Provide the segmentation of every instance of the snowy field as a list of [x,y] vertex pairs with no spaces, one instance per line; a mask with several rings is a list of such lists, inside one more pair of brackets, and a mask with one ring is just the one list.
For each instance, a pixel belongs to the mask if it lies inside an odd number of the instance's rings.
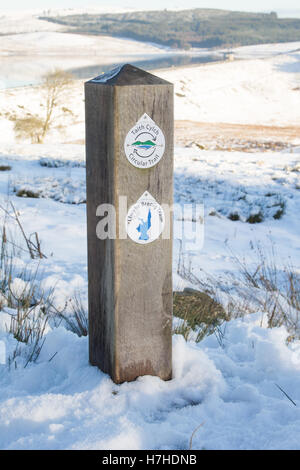
[[[41,354],[37,362],[25,368],[22,357],[17,358],[17,367],[0,366],[1,393],[0,416],[0,448],[97,449],[187,449],[192,431],[201,423],[205,423],[193,439],[195,449],[299,448],[300,430],[300,413],[278,388],[277,384],[289,394],[296,403],[300,403],[300,342],[295,342],[290,348],[284,343],[289,333],[283,328],[270,330],[261,327],[262,314],[258,313],[241,320],[233,320],[224,327],[224,338],[221,344],[214,334],[198,344],[184,341],[180,336],[174,336],[174,380],[165,383],[156,378],[144,377],[133,383],[115,386],[105,374],[88,365],[87,340],[61,327],[49,327]],[[298,158],[292,154],[270,154],[211,153],[198,150],[176,148],[175,202],[205,201],[205,245],[189,253],[195,269],[200,268],[220,276],[225,270],[234,271],[233,259],[226,247],[226,240],[237,254],[246,254],[251,242],[259,241],[267,243],[270,235],[284,260],[291,256],[295,265],[300,265],[299,238],[299,219],[294,216],[300,203]],[[51,165],[51,158],[2,158],[0,163],[12,165],[9,180],[5,172],[0,176],[2,201],[10,194],[10,199],[18,210],[26,232],[38,231],[42,242],[42,250],[49,258],[42,261],[41,283],[45,290],[55,285],[55,301],[58,308],[78,290],[86,301],[86,239],[85,204],[77,204],[84,195],[85,175],[82,147],[62,146],[60,152],[77,158],[68,160],[53,159],[54,166],[40,166],[44,164]],[[242,193],[248,201],[236,205],[243,219],[250,210],[257,210],[258,199],[267,219],[260,224],[250,225],[243,220],[233,222],[227,218],[229,200]],[[8,355],[13,350],[17,342],[6,332],[12,311],[4,306],[0,324],[0,339],[6,343]],[[286,212],[282,219],[274,221],[266,190],[282,197],[286,204]],[[174,262],[174,289],[189,285],[176,275],[179,244],[175,241]],[[13,191],[25,187],[38,193],[41,198],[18,198]],[[37,261],[29,263],[25,256],[14,260],[16,277],[27,261],[29,269],[35,270]],[[40,153],[51,154],[51,148],[41,146]]]
[[[193,438],[193,449],[300,449],[300,341],[287,342],[288,332],[285,327],[268,329],[263,312],[258,312],[223,324],[219,335],[213,334],[199,343],[173,335],[173,379],[167,383],[150,376],[117,386],[104,374],[88,364],[88,341],[67,329],[65,323],[49,322],[45,331],[45,342],[36,362],[28,362],[27,346],[21,346],[20,354],[8,365],[0,361],[0,449],[188,449],[192,432],[203,423]],[[196,145],[175,147],[174,200],[181,205],[189,202],[204,203],[204,219],[193,223],[193,228],[204,229],[204,245],[198,244],[192,250],[183,245],[183,254],[198,277],[204,273],[221,278],[229,273],[238,279],[239,274],[234,255],[239,255],[251,263],[253,247],[258,242],[267,249],[274,246],[280,270],[289,260],[300,273],[299,217],[300,193],[300,136],[297,132],[300,120],[299,56],[298,43],[267,48],[262,59],[262,48],[245,48],[244,54],[251,57],[240,61],[155,72],[175,84],[175,119],[211,123],[217,132],[219,123],[260,124],[267,126],[295,126],[295,135],[283,151],[254,152],[240,151],[202,150]],[[0,91],[0,166],[12,168],[7,171],[0,171],[0,205],[5,208],[12,201],[27,235],[38,231],[45,259],[31,261],[26,251],[15,251],[12,269],[14,279],[11,288],[14,295],[24,288],[24,268],[27,277],[34,272],[41,290],[47,292],[54,288],[53,302],[57,310],[65,308],[70,315],[70,300],[78,292],[85,307],[87,299],[84,127],[82,81],[77,81],[66,93],[64,105],[70,110],[62,117],[58,111],[54,126],[42,145],[32,144],[28,141],[16,141],[13,129],[15,116],[24,117],[27,110],[42,115],[44,99],[40,87],[28,87]],[[7,306],[5,299],[0,298],[0,345],[5,343],[6,357],[12,357],[17,341],[7,331],[16,309]],[[194,286],[177,275],[180,243],[174,240],[174,290]],[[7,215],[6,224],[20,246],[26,249],[16,223]],[[249,224],[249,217],[259,215],[261,223]],[[175,218],[175,232],[181,221]],[[1,211],[1,226],[5,217]]]

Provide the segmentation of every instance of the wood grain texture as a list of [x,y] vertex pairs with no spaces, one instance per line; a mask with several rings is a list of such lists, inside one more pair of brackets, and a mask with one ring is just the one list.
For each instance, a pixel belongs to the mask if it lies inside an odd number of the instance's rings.
[[[158,203],[173,205],[173,85],[143,71],[127,65],[112,79],[105,83],[87,82],[85,86],[86,94],[87,211],[88,231],[89,305],[90,362],[110,374],[116,383],[133,380],[140,375],[156,375],[167,381],[172,375],[172,348],[171,339],[172,317],[172,239],[158,239],[146,245],[139,245],[130,239],[100,240],[96,237],[96,208],[101,203],[115,203],[118,221],[119,215],[118,196],[127,196],[129,208],[147,189]],[[140,169],[133,166],[127,159],[124,152],[124,141],[128,132],[144,113],[148,114],[163,131],[166,141],[165,153],[157,165],[148,169]]]
[[86,112],[86,152],[87,208],[88,269],[89,311],[89,357],[92,365],[101,365],[101,369],[105,372],[110,373],[114,366],[114,349],[111,347],[115,340],[114,323],[114,241],[108,239],[100,241],[96,236],[96,226],[99,220],[96,216],[96,210],[99,204],[106,202],[114,205],[114,143],[113,132],[114,128],[113,119],[113,89],[109,87],[90,86],[86,84],[86,94],[85,98]]

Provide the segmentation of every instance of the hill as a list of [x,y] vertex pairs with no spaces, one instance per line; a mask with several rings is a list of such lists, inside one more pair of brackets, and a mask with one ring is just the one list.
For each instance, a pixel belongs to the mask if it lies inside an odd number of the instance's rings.
[[283,18],[278,18],[276,12],[266,13],[255,13],[235,12],[224,10],[202,9],[192,9],[179,11],[146,11],[112,14],[85,14],[50,17],[45,16],[39,18],[41,19],[60,24],[71,28],[72,32],[91,34],[99,34],[126,37],[142,41],[153,42],[176,48],[205,47],[227,47],[256,44],[295,41],[300,40],[300,19],[293,18],[289,19]]

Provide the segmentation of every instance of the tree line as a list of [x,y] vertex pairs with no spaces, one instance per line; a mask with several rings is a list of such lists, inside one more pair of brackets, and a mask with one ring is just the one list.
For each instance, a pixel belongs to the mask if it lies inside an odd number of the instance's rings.
[[85,34],[97,34],[131,38],[137,40],[157,43],[175,48],[206,47],[231,47],[235,46],[267,43],[300,41],[300,19],[278,18],[276,12],[266,13],[255,13],[235,12],[223,10],[199,9],[177,11],[147,11],[112,14],[84,14],[52,17],[44,16],[40,18],[70,27],[70,31]]

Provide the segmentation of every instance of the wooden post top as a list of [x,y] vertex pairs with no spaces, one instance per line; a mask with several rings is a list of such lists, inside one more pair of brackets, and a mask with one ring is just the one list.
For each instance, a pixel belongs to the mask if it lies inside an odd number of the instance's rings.
[[86,84],[95,84],[104,85],[121,86],[144,85],[172,85],[171,83],[150,73],[145,71],[130,64],[124,64],[108,72],[102,74],[86,82]]

